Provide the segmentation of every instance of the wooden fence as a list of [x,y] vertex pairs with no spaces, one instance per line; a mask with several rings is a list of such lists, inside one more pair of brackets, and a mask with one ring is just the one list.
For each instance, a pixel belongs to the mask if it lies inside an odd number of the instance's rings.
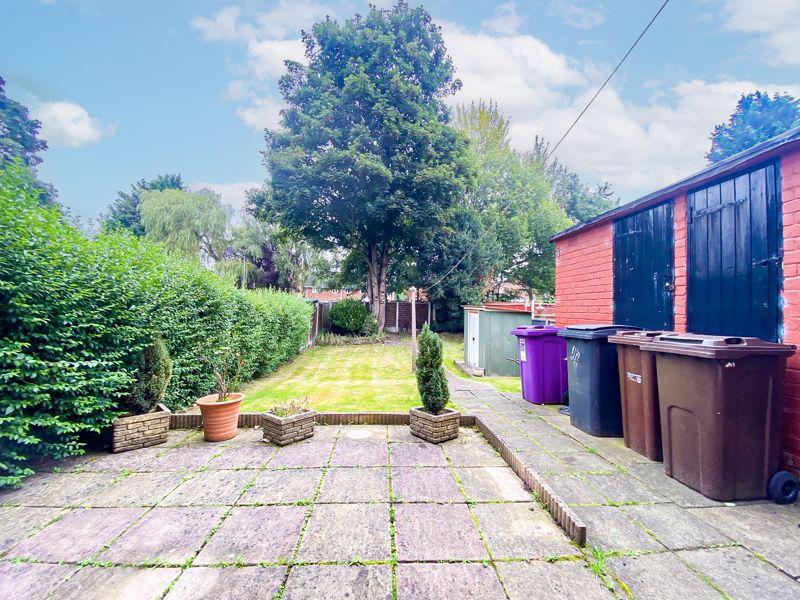
[[[386,315],[385,330],[391,332],[405,332],[411,329],[411,302],[386,302]],[[314,300],[308,344],[311,345],[318,334],[331,331],[330,310],[335,302]],[[433,319],[433,310],[429,302],[417,302],[416,307],[416,317],[417,327],[421,328],[422,324],[426,322],[430,324]]]

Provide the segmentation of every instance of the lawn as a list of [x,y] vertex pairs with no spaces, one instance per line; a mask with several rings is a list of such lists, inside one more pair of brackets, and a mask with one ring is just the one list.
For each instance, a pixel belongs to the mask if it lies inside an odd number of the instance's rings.
[[277,400],[307,397],[314,409],[321,411],[354,412],[363,411],[403,411],[420,404],[415,378],[411,370],[410,348],[404,344],[397,345],[326,346],[312,347],[288,363],[280,367],[276,373],[252,382],[243,389],[246,397],[242,407],[242,411],[259,411],[267,409]]
[[469,379],[489,384],[499,391],[504,392],[521,393],[520,377],[489,376],[478,378],[474,378],[466,374],[455,365],[455,360],[463,360],[464,353],[463,334],[440,334],[442,338],[444,347],[444,363],[446,368],[455,375],[464,379]]

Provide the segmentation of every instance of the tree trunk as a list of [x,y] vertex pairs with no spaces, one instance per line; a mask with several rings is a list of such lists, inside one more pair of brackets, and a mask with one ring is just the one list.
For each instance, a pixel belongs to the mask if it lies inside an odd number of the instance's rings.
[[378,324],[378,330],[383,331],[385,324],[386,294],[386,280],[388,268],[388,251],[385,246],[379,247],[375,244],[370,244],[367,250],[365,257],[368,269],[367,282],[367,296],[371,313],[375,318]]

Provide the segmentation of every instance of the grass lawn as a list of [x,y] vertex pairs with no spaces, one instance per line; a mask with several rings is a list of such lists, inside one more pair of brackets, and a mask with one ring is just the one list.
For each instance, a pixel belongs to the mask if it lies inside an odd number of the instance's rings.
[[455,375],[464,379],[470,379],[488,384],[502,392],[521,393],[521,386],[519,377],[489,376],[474,378],[466,374],[455,365],[455,360],[463,360],[464,353],[463,334],[440,334],[442,338],[444,348],[443,350],[445,367]]
[[312,347],[288,363],[280,367],[275,374],[250,382],[242,391],[247,395],[242,406],[242,411],[259,411],[267,409],[277,400],[308,397],[312,408],[321,411],[348,412],[371,411],[404,411],[420,404],[414,375],[411,371],[410,348],[406,345],[364,345],[360,346],[328,346]]

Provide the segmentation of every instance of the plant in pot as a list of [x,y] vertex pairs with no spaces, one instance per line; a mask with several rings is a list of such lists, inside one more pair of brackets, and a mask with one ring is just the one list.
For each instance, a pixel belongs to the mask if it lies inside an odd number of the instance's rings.
[[418,390],[423,404],[422,407],[410,409],[410,426],[412,435],[433,443],[439,443],[458,437],[460,412],[445,407],[450,397],[442,361],[442,342],[438,335],[429,329],[427,322],[423,327],[418,339],[418,356],[416,362],[416,374]]
[[215,352],[213,360],[202,359],[213,368],[216,384],[216,392],[198,399],[196,403],[199,407],[201,412],[205,440],[211,442],[225,441],[232,438],[236,435],[241,403],[245,395],[236,391],[240,382],[240,378],[244,361],[241,353],[226,346]]
[[130,393],[121,406],[129,412],[112,422],[112,452],[116,453],[160,444],[166,442],[168,433],[171,413],[169,409],[161,403],[172,374],[172,363],[165,345],[160,335],[156,335],[151,342],[137,354],[135,366],[135,379]]
[[263,431],[263,440],[282,446],[310,438],[314,435],[314,428],[316,412],[309,408],[308,397],[301,400],[292,400],[280,402],[275,404],[262,414],[261,422]]

